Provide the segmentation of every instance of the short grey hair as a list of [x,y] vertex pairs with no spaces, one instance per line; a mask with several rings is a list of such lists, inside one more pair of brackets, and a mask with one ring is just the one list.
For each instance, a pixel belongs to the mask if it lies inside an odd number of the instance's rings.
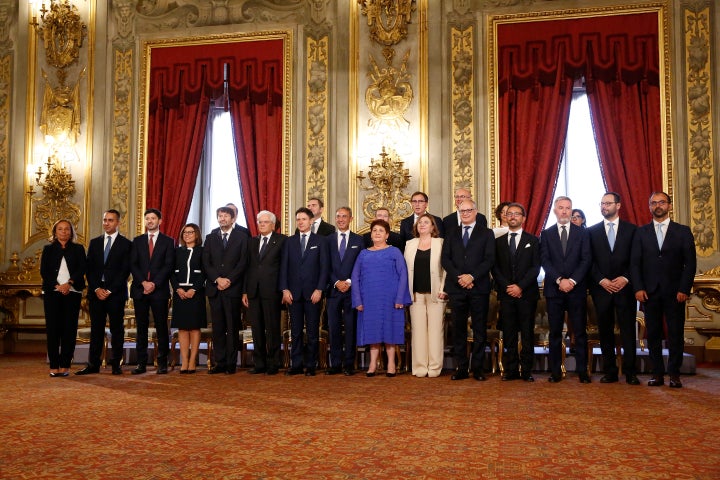
[[257,214],[256,219],[259,223],[260,218],[263,216],[270,216],[272,224],[277,224],[277,218],[275,214],[267,210],[262,210]]

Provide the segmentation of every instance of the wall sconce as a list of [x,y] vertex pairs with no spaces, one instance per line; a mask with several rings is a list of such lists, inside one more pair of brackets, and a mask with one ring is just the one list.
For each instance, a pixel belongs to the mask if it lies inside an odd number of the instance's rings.
[[65,165],[70,161],[74,161],[77,157],[74,153],[71,147],[65,146],[57,147],[51,146],[51,148],[44,165],[30,166],[29,170],[29,174],[34,177],[35,185],[30,184],[26,193],[31,197],[35,194],[35,186],[40,187],[45,195],[51,202],[68,203],[76,193],[75,182],[70,171]]
[[375,210],[380,207],[387,208],[393,220],[391,228],[395,229],[403,217],[409,215],[411,208],[409,194],[405,191],[409,183],[411,176],[408,169],[404,168],[404,163],[393,149],[389,149],[389,154],[383,145],[379,159],[371,158],[367,177],[361,169],[356,177],[358,181],[360,189],[373,192],[364,197],[362,207],[365,222],[370,223],[375,217]]

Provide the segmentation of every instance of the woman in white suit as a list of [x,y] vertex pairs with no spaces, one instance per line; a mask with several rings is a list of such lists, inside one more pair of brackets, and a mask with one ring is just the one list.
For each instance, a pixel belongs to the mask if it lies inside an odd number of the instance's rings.
[[441,374],[444,355],[444,337],[443,324],[445,305],[447,296],[444,292],[445,272],[441,265],[442,238],[438,238],[439,232],[432,215],[425,213],[419,217],[413,228],[414,238],[407,242],[404,253],[408,271],[409,289],[413,299],[410,311],[412,334],[412,374],[418,377],[436,377]]

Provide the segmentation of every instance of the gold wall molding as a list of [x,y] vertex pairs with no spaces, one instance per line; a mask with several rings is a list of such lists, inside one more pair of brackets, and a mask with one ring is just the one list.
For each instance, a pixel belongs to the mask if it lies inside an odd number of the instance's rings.
[[369,55],[368,77],[370,78],[370,83],[366,89],[365,98],[366,105],[372,117],[369,126],[373,129],[387,128],[398,131],[410,125],[409,121],[404,116],[414,98],[413,91],[408,70],[408,60],[410,56],[410,49],[405,53],[397,69],[393,64],[395,49],[386,46],[382,51],[386,66],[380,67],[372,54]]
[[474,141],[475,137],[474,114],[475,110],[474,71],[475,58],[474,51],[474,26],[470,25],[464,28],[456,26],[450,27],[451,65],[451,100],[452,182],[453,192],[459,188],[467,188],[471,193],[475,191],[474,171],[475,159],[475,148]]
[[713,34],[711,25],[712,11],[708,1],[691,1],[686,4],[683,11],[683,18],[685,49],[685,64],[687,108],[687,134],[688,138],[687,155],[689,162],[689,174],[691,226],[695,238],[696,252],[699,256],[709,256],[718,250],[717,225],[717,201],[713,147],[714,139],[714,131],[712,119],[712,85],[714,74],[710,53]]
[[17,3],[12,1],[0,3],[0,193],[0,263],[4,261],[5,253],[8,204],[10,165],[10,149],[9,144],[11,136],[12,112],[11,108],[13,96],[13,69],[15,56],[14,49],[14,44],[10,37],[10,28],[16,17]]
[[307,118],[305,132],[305,170],[306,198],[316,197],[328,202],[327,181],[326,172],[328,168],[328,130],[329,108],[328,92],[329,70],[329,34],[325,32],[306,36],[306,98],[305,113]]
[[381,45],[388,46],[394,45],[407,38],[408,34],[408,25],[411,21],[412,12],[415,11],[415,0],[359,0],[361,7],[361,13],[367,17],[367,23],[370,39]]

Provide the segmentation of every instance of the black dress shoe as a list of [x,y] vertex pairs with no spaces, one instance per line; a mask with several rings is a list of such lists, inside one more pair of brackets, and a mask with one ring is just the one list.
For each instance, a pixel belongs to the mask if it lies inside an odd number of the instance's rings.
[[653,387],[661,386],[664,385],[664,377],[662,376],[653,376],[648,382],[648,386]]
[[214,367],[213,367],[208,370],[208,374],[214,375],[212,374],[220,374],[225,373],[226,369],[223,367],[216,366]]
[[669,387],[672,388],[682,388],[682,383],[679,376],[677,375],[672,375],[670,376]]
[[342,369],[333,367],[333,368],[326,369],[325,374],[326,375],[336,375],[341,373],[341,370]]
[[520,379],[520,375],[517,373],[510,373],[503,375],[501,378],[502,381],[509,381],[516,380]]
[[377,372],[366,372],[366,377],[375,377],[376,373]]
[[482,372],[478,370],[477,370],[473,372],[473,378],[478,381],[486,381],[486,378]]
[[274,367],[267,368],[266,375],[277,375],[279,372],[278,368]]
[[551,383],[557,383],[561,382],[563,376],[555,374],[551,374],[548,380]]
[[303,373],[303,369],[301,368],[289,368],[285,373],[286,376],[290,376],[299,375]]
[[266,373],[267,370],[264,368],[253,368],[249,370],[248,373],[253,375],[262,374]]
[[305,372],[305,376],[315,376],[316,374],[316,370],[313,368],[307,368]]
[[156,371],[156,374],[162,375],[163,374],[167,374],[168,372],[168,371],[167,367],[158,367]]
[[53,372],[48,375],[53,378],[58,378],[70,376],[68,372]]
[[112,368],[112,375],[122,375],[123,373],[123,372],[120,366],[113,365]]
[[346,376],[352,376],[356,373],[355,372],[353,368],[347,368],[343,370],[343,374]]
[[451,376],[451,380],[455,381],[456,380],[463,380],[469,378],[469,373],[466,371],[462,370],[458,370]]
[[588,373],[584,372],[578,374],[580,383],[587,384],[591,383],[591,379]]
[[628,374],[630,375],[626,375],[626,383],[629,385],[640,385],[640,381],[639,380],[635,374]]
[[618,376],[614,375],[607,375],[607,374],[600,378],[600,383],[606,384],[609,383],[617,383],[618,381]]
[[525,375],[521,378],[525,381],[528,382],[534,382],[535,380],[533,376],[531,375]]
[[135,375],[142,374],[146,373],[146,366],[144,365],[138,365],[136,368],[131,371],[131,374]]
[[84,375],[95,374],[99,373],[99,367],[95,367],[88,365],[87,366],[80,370],[75,372],[75,375]]
[[228,375],[232,375],[236,373],[237,369],[236,367],[229,367],[231,368],[226,368],[224,373]]

